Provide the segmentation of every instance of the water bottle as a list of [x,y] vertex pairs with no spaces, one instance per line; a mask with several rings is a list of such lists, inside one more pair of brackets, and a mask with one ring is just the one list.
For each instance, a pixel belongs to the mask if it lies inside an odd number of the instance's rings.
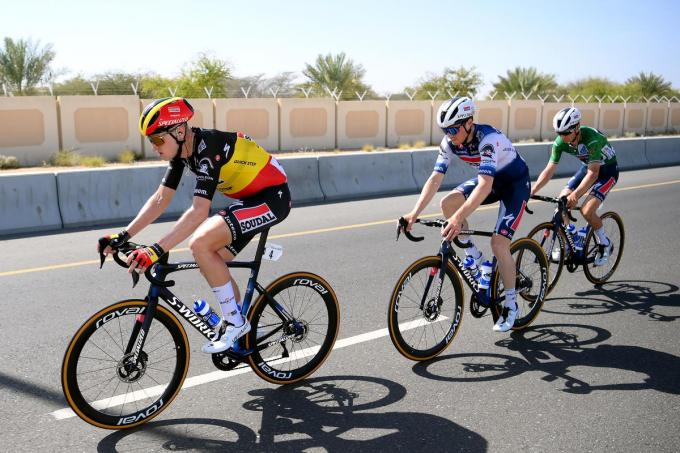
[[576,230],[576,226],[575,225],[570,223],[566,227],[567,232],[572,235],[574,234]]
[[479,288],[484,290],[489,288],[491,281],[491,277],[493,270],[493,264],[490,260],[485,260],[480,267],[480,272],[481,274],[479,282]]
[[471,256],[467,256],[464,261],[463,263],[465,268],[468,269],[472,277],[476,280],[478,280],[481,274],[478,267],[477,267],[475,259]]
[[584,226],[585,227],[580,228],[576,234],[575,241],[575,247],[578,251],[582,250],[585,242],[585,239],[588,227]]
[[215,313],[208,303],[203,299],[196,299],[193,305],[194,312],[200,316],[210,327],[214,328],[219,325],[221,319],[219,315]]

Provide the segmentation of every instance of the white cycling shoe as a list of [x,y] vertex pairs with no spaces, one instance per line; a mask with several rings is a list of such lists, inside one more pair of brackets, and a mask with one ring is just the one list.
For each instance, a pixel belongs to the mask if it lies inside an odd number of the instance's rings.
[[515,308],[504,307],[503,312],[506,313],[507,311],[507,318],[501,315],[493,327],[493,331],[498,332],[506,332],[512,329],[519,310],[517,303],[515,303]]
[[612,252],[613,248],[613,244],[611,240],[609,240],[609,245],[605,246],[602,252],[598,252],[594,260],[594,266],[601,266],[607,263]]
[[203,345],[202,350],[205,353],[211,354],[223,352],[232,347],[235,342],[251,330],[251,326],[248,320],[246,319],[243,325],[237,327],[231,324],[227,325],[226,330],[218,340],[211,341]]

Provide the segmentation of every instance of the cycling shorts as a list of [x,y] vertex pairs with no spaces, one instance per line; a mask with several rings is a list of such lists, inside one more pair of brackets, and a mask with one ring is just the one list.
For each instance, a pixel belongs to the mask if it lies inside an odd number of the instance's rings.
[[[609,192],[617,182],[619,177],[619,172],[618,167],[615,163],[604,166],[600,166],[598,177],[591,189],[590,194],[603,202]],[[587,172],[587,166],[583,165],[569,181],[565,187],[573,191],[578,187],[585,176]]]
[[[511,240],[519,225],[530,194],[530,180],[528,172],[522,177],[518,178],[511,183],[495,184],[492,187],[492,191],[482,203],[484,205],[500,202],[499,214],[495,228],[494,233],[501,235]],[[478,178],[475,177],[459,185],[454,190],[462,193],[466,200],[478,184]]]
[[217,215],[223,218],[232,235],[232,242],[225,247],[235,256],[258,234],[283,221],[289,214],[291,207],[291,201],[289,189],[287,184],[283,184],[266,188],[250,197],[235,202],[224,209],[219,211]]

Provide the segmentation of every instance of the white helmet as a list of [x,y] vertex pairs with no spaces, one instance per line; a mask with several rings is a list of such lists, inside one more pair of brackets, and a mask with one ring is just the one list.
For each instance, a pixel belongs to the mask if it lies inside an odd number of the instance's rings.
[[443,103],[440,107],[437,114],[437,123],[440,128],[444,129],[460,123],[474,115],[475,109],[473,101],[468,97],[462,97],[457,96]]
[[573,107],[565,107],[558,112],[553,119],[553,127],[556,133],[562,133],[570,129],[581,122],[581,112],[577,108]]

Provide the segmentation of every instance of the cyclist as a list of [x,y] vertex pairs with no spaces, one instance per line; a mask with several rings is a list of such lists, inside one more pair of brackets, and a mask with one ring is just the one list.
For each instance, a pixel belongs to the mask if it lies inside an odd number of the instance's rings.
[[[250,330],[250,324],[241,314],[238,304],[239,294],[238,287],[233,283],[225,260],[232,260],[255,235],[285,219],[289,213],[291,206],[286,174],[278,161],[243,133],[189,127],[188,122],[193,117],[193,108],[185,98],[177,97],[154,100],[141,113],[139,126],[141,134],[147,137],[162,160],[168,161],[169,165],[159,187],[125,229],[119,233],[106,236],[99,240],[99,249],[106,254],[135,235],[158,218],[168,207],[176,191],[185,168],[197,175],[192,204],[177,221],[169,232],[153,245],[135,250],[128,258],[129,271],[143,272],[164,254],[191,235],[189,247],[204,276],[219,302],[226,328],[219,338],[204,345],[202,351],[208,353],[222,352]],[[236,201],[209,219],[211,201],[216,190]]]
[[[402,217],[408,222],[407,230],[411,229],[413,223],[437,192],[454,157],[478,169],[478,176],[462,183],[445,196],[439,204],[448,222],[441,235],[450,241],[463,229],[468,229],[467,218],[481,205],[501,201],[497,222],[491,241],[491,248],[498,261],[498,266],[505,289],[505,309],[492,330],[504,332],[512,328],[518,312],[515,290],[516,269],[509,247],[513,235],[518,227],[530,193],[530,183],[528,167],[506,136],[492,126],[473,123],[475,107],[470,97],[457,97],[443,103],[437,112],[437,123],[445,135],[441,142],[439,154],[432,174],[426,182],[412,211]],[[482,253],[472,244],[464,251],[476,260],[478,266],[482,260]],[[460,237],[462,243],[470,243],[469,237]]]
[[576,107],[565,107],[558,112],[553,119],[553,128],[558,135],[553,144],[549,162],[539,176],[532,190],[531,195],[535,194],[553,177],[563,152],[577,157],[583,164],[560,193],[560,197],[567,196],[567,207],[574,208],[582,196],[589,192],[581,208],[582,215],[594,230],[596,240],[600,246],[594,261],[595,265],[600,266],[607,263],[613,247],[612,243],[606,236],[601,218],[597,214],[598,209],[618,180],[619,174],[615,151],[608,141],[607,137],[596,129],[586,126],[581,126],[581,113]]

